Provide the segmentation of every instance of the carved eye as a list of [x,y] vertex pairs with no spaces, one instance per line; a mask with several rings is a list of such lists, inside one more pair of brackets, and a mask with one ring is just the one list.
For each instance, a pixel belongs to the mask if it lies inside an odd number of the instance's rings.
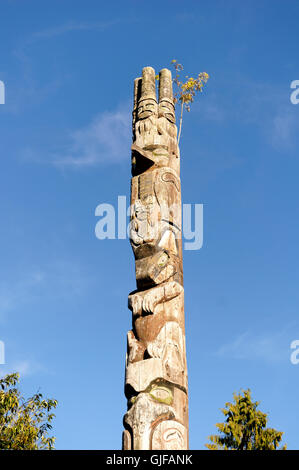
[[152,204],[153,202],[153,197],[151,196],[147,196],[146,201],[147,204]]
[[158,261],[158,265],[160,266],[164,266],[167,262],[169,258],[167,254],[167,253],[164,252],[160,257]]
[[154,399],[159,402],[162,402],[167,404],[171,404],[172,402],[172,395],[171,390],[167,388],[162,386],[160,386],[153,388],[150,392],[150,396]]

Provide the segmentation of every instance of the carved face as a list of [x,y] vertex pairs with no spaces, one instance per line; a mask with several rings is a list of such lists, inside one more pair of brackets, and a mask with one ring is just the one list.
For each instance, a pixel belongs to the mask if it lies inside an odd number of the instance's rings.
[[179,270],[179,266],[180,262],[179,258],[171,253],[165,250],[161,250],[153,255],[148,257],[136,260],[136,277],[138,288],[142,287],[143,285],[152,286],[157,285],[165,281],[173,276]]
[[168,418],[172,418],[174,416],[174,412],[168,404],[155,400],[146,392],[141,392],[130,401],[132,405],[124,418],[126,425],[129,426],[132,432],[133,440],[134,450],[142,450],[151,448],[150,442],[151,438],[152,424],[161,416]]
[[153,432],[151,445],[153,449],[162,450],[183,450],[188,448],[187,441],[187,431],[185,427],[180,423],[174,420],[163,420],[158,423]]
[[167,405],[171,405],[173,401],[173,394],[171,388],[165,384],[161,383],[160,379],[158,379],[158,381],[153,382],[145,391],[138,394],[138,395],[134,396],[130,399],[130,403],[131,405],[135,404],[137,399],[141,397],[142,394],[146,394],[150,399],[157,403],[163,403]]
[[167,253],[166,252],[162,252],[162,253],[158,258],[157,263],[159,267],[164,267],[168,261],[169,257]]
[[141,100],[138,105],[137,115],[138,119],[144,119],[149,117],[153,115],[157,116],[158,112],[157,102],[153,99],[151,98]]
[[171,123],[175,123],[175,114],[174,107],[169,101],[163,100],[162,100],[159,105],[159,117],[164,117],[170,121]]
[[157,383],[159,384],[153,384],[152,383],[151,388],[148,392],[153,400],[160,403],[164,403],[168,405],[171,405],[173,401],[173,396],[172,392],[170,388],[164,385]]
[[177,415],[175,410],[178,404],[183,408],[186,403],[186,394],[181,390],[175,387],[168,382],[159,378],[151,383],[146,389],[138,393],[134,393],[129,400],[129,410],[125,416],[124,420],[126,424],[131,430],[131,434],[133,437],[133,447],[135,450],[148,449],[169,449],[173,450],[180,449],[187,449],[187,431],[184,425],[177,420],[183,419]]

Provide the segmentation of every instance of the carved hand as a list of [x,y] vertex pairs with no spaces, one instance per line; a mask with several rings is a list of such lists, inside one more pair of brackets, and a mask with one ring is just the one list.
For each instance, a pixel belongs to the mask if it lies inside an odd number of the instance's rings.
[[140,315],[142,314],[142,310],[143,298],[140,294],[133,294],[128,296],[128,305],[129,309],[133,312],[134,315]]

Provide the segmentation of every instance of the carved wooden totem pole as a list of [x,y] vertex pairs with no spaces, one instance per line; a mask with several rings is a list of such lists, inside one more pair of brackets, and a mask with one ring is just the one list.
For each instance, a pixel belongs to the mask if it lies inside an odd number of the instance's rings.
[[137,78],[134,83],[133,133],[132,158],[131,205],[130,240],[135,258],[137,289],[129,295],[128,303],[133,317],[132,328],[127,337],[128,348],[126,361],[125,393],[128,400],[128,410],[124,417],[123,450],[163,450],[188,449],[188,407],[184,312],[184,299],[182,257],[181,216],[180,160],[175,119],[171,72],[167,69],[160,70],[159,79],[159,98],[157,102],[154,69],[150,67],[144,67],[141,78]]

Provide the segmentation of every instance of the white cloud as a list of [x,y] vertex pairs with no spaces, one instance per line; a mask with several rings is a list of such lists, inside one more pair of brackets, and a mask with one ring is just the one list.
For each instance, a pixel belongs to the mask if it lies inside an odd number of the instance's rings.
[[[10,317],[10,322],[15,314],[20,314],[28,308],[28,305],[34,305],[36,301],[45,300],[55,292],[56,299],[70,299],[70,301],[75,297],[85,294],[88,287],[93,281],[90,274],[86,273],[85,267],[71,261],[58,259],[60,260],[54,260],[39,268],[33,268],[10,280],[0,282],[0,323],[5,323]],[[81,273],[84,269],[84,274]]]
[[224,121],[227,117],[228,109],[226,109],[223,103],[219,98],[215,92],[210,94],[205,89],[203,93],[207,93],[208,95],[205,100],[202,100],[200,95],[197,100],[194,104],[194,109],[200,114],[202,119],[216,122],[220,123]]
[[[259,131],[264,135],[266,142],[277,150],[284,151],[294,149],[298,142],[299,105],[293,105],[290,101],[290,90],[287,83],[277,84],[248,80],[248,77],[239,77],[230,83],[224,80],[221,87],[217,87],[217,82],[214,83],[214,91],[209,91],[214,82],[208,82],[204,91],[204,100],[198,99],[194,104],[194,108],[200,116],[200,119],[204,121],[209,120],[213,121],[216,125],[230,125],[239,124],[248,129],[248,133]],[[221,92],[225,87],[226,93]]]
[[44,370],[45,370],[43,366],[40,364],[34,361],[30,360],[17,360],[10,363],[5,364],[0,366],[0,377],[3,377],[5,375],[14,373],[18,372],[20,374],[20,378],[31,376]]
[[115,18],[111,20],[87,22],[81,21],[71,21],[53,26],[47,29],[38,30],[26,36],[22,36],[18,41],[13,51],[13,53],[20,63],[21,70],[17,75],[22,77],[22,80],[15,81],[10,79],[9,89],[10,91],[6,106],[4,107],[2,111],[15,114],[20,112],[29,105],[42,102],[63,86],[64,78],[61,74],[53,78],[52,74],[47,75],[47,78],[41,82],[37,79],[35,71],[38,64],[36,66],[36,52],[33,46],[40,43],[57,38],[66,34],[81,34],[90,31],[96,31],[100,35],[106,32],[121,23],[135,21],[132,19],[121,19]]
[[68,167],[77,168],[102,164],[112,164],[128,158],[130,146],[131,129],[130,131],[131,120],[129,109],[122,107],[113,112],[104,112],[93,118],[89,124],[81,129],[76,130],[70,133],[67,140],[69,141],[65,148],[50,156],[50,162],[59,167]]
[[206,103],[206,104],[203,111],[204,113],[204,117],[209,120],[213,121],[222,122],[225,118],[225,114],[224,109],[219,106],[216,102],[212,102],[210,103]]
[[31,322],[36,323],[35,317],[38,313],[38,320],[41,326],[45,325],[48,320],[48,313],[43,314],[43,305],[53,298],[53,293],[55,293],[55,300],[59,304],[61,300],[69,303],[70,307],[83,295],[86,297],[88,288],[94,287],[95,279],[88,271],[84,265],[68,260],[61,259],[51,261],[40,269],[32,269],[29,271],[25,271],[17,278],[15,274],[13,279],[0,283],[0,340],[4,342],[4,348],[5,364],[0,364],[0,376],[14,372],[18,372],[24,377],[45,371],[49,373],[45,366],[33,357],[26,357],[28,347],[24,350],[20,350],[20,346],[14,336],[10,337],[8,331],[1,326],[9,324],[12,326],[17,323],[20,316],[26,319],[27,323]]
[[121,21],[117,19],[112,20],[104,22],[100,21],[92,22],[84,22],[70,21],[61,25],[51,28],[35,32],[27,42],[33,42],[36,40],[44,38],[49,38],[57,36],[71,32],[80,31],[89,31],[94,30],[99,31],[103,31],[110,27],[115,25]]
[[30,372],[32,372],[32,368],[30,362],[25,360],[19,362],[17,362],[13,365],[13,369],[19,372],[21,377],[22,376],[30,375]]
[[278,332],[271,332],[262,334],[252,333],[248,331],[245,332],[236,337],[233,341],[223,345],[214,353],[218,356],[239,360],[261,360],[268,363],[277,363],[289,361],[290,353],[289,345],[292,337],[291,332],[292,328],[288,325]]
[[299,108],[298,111],[298,115],[295,117],[293,110],[289,109],[290,110],[283,110],[275,115],[272,122],[272,133],[271,131],[272,138],[272,142],[275,147],[284,147],[288,148],[293,146],[295,144],[298,125],[299,120]]
[[247,92],[244,92],[243,103],[239,103],[239,110],[236,116],[241,120],[253,124],[259,127],[266,137],[269,144],[277,150],[288,150],[296,145],[296,132],[298,120],[298,109],[290,103],[288,91],[285,85],[281,86],[266,84],[253,83],[247,86]]
[[30,273],[26,273],[23,278],[10,283],[6,281],[2,281],[0,284],[0,320],[6,317],[6,314],[12,311],[18,307],[31,300],[39,284],[43,283],[44,274],[38,270],[35,270]]

